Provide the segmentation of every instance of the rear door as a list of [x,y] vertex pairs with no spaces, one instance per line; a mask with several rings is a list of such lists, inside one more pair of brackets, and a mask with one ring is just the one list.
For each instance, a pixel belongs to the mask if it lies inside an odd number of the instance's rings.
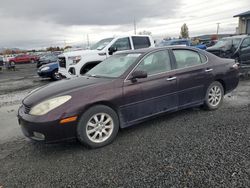
[[178,104],[176,91],[177,87],[177,82],[171,70],[172,68],[169,54],[167,50],[160,50],[150,54],[143,58],[139,64],[134,71],[139,70],[145,71],[148,73],[148,77],[143,79],[137,79],[136,83],[128,79],[126,81],[125,79],[123,91],[124,97],[124,104],[121,108],[122,116],[127,123],[142,119],[143,118],[166,111],[172,110],[176,109]]
[[250,66],[250,37],[248,37],[244,39],[240,47],[240,63],[245,64],[249,64]]
[[206,56],[199,53],[198,51],[189,49],[172,49],[172,53],[175,60],[175,74],[177,78],[178,98],[178,104],[179,108],[184,108],[190,106],[192,106],[196,104],[203,103],[208,85],[210,84],[213,78],[213,71],[212,67],[208,63],[208,61]]

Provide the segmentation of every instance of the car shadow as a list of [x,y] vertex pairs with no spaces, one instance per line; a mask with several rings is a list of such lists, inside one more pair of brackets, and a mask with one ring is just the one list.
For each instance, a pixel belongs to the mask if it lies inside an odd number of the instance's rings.
[[[112,151],[119,147],[127,147],[125,146],[124,145],[124,141],[125,142],[135,135],[140,134],[142,130],[145,132],[149,131],[150,133],[154,131],[155,128],[161,128],[176,118],[182,118],[198,112],[196,111],[200,111],[199,113],[203,111],[199,108],[189,108],[191,109],[187,109],[176,112],[162,114],[138,124],[125,128],[120,130],[117,136],[114,141],[110,144],[104,147],[95,149],[90,149],[86,147],[80,143],[76,140],[50,144],[44,144],[31,141],[28,142],[27,147],[28,147],[34,151],[31,153],[37,153],[45,155],[52,155],[60,153],[70,152],[72,154],[80,152],[100,152],[108,150]],[[204,113],[206,113],[205,110]]]

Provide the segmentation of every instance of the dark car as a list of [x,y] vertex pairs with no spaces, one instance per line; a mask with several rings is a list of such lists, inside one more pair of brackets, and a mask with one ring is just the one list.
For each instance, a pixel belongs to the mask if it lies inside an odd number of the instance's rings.
[[3,66],[4,60],[3,62],[3,57],[0,56],[0,70],[4,69],[3,68]]
[[58,56],[55,54],[49,54],[45,55],[41,57],[40,58],[38,62],[37,63],[37,68],[42,67],[40,66],[50,63],[59,61],[58,60]]
[[235,59],[240,63],[240,66],[242,69],[247,68],[249,69],[250,67],[250,36],[246,35],[240,35],[236,36],[228,37],[223,38],[217,42],[214,46],[207,48],[207,51],[216,55],[220,57],[226,58],[230,58]]
[[37,73],[40,77],[45,78],[51,78],[53,80],[59,80],[60,78],[60,77],[58,73],[58,62],[53,62],[55,63],[51,63],[41,66],[37,71]]
[[174,39],[172,40],[162,40],[158,45],[159,47],[170,46],[174,46],[172,45],[179,46],[190,46],[201,49],[206,49],[206,45],[204,44],[202,44],[192,45],[192,42],[188,39]]
[[158,48],[144,49],[119,53],[105,60],[93,68],[84,76],[67,80],[62,80],[39,89],[32,93],[23,100],[18,112],[18,119],[24,134],[31,139],[47,143],[77,138],[80,142],[91,148],[96,148],[109,144],[116,136],[119,129],[127,127],[143,121],[151,117],[167,112],[171,112],[183,109],[202,105],[209,110],[214,110],[220,107],[222,103],[224,95],[237,87],[239,80],[239,76],[238,67],[233,60],[220,58],[205,51],[194,48],[186,47],[169,47],[167,48]]

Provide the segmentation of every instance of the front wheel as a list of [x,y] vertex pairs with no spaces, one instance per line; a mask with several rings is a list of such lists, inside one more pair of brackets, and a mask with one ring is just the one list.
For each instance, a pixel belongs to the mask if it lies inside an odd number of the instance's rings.
[[204,105],[207,110],[214,110],[218,109],[221,105],[223,101],[224,93],[224,89],[221,83],[217,81],[216,81],[211,84],[210,85],[207,90],[206,95],[205,101]]
[[104,146],[112,142],[116,136],[118,132],[119,128],[119,119],[115,111],[114,110],[107,106],[102,105],[98,105],[93,107],[92,107],[83,114],[78,124],[77,129],[78,140],[83,144],[91,148],[96,148]]
[[62,77],[58,74],[58,70],[56,70],[52,72],[51,79],[55,81],[58,80],[62,79],[60,78]]

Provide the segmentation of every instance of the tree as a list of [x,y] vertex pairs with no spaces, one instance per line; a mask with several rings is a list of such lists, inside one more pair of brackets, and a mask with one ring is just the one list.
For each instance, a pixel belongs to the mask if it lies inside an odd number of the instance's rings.
[[143,30],[145,31],[141,31],[137,34],[142,35],[151,35],[153,34],[149,31]]
[[189,38],[189,34],[188,27],[186,24],[187,23],[184,23],[181,28],[180,37],[183,38]]

